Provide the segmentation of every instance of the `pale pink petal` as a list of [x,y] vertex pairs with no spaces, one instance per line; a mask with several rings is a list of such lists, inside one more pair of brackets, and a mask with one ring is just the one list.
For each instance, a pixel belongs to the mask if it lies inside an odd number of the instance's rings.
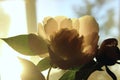
[[80,18],[79,17],[80,26],[79,33],[82,35],[87,35],[93,32],[99,32],[99,27],[97,26],[99,26],[94,17],[87,15],[85,16],[84,16]]
[[46,34],[44,30],[44,28],[40,22],[38,25],[38,35],[42,36],[45,40],[47,38]]
[[62,23],[60,22],[67,18],[68,17],[62,16],[56,16],[54,19],[58,22],[56,23]]
[[57,16],[54,18],[57,22],[58,24],[58,28],[60,31],[60,24],[63,20],[67,18],[68,17],[62,16]]
[[84,16],[80,18],[79,19],[80,25],[79,34],[83,36],[83,42],[82,46],[83,48],[83,52],[87,54],[94,54],[95,51],[97,46],[99,37],[98,34],[99,30],[99,26],[94,17],[87,15],[85,16]]
[[99,36],[97,32],[94,32],[86,36],[84,36],[83,41],[82,48],[83,46],[83,51],[81,52],[88,54],[94,54],[94,53],[96,50],[98,45],[96,44],[98,44]]
[[43,25],[45,25],[49,19],[53,18],[49,16],[47,17],[45,17],[43,21]]
[[54,31],[55,33],[58,29],[58,25],[55,19],[51,18],[51,20],[50,18],[44,26],[45,31],[48,36],[51,36],[49,35],[54,34]]
[[67,28],[72,29],[72,23],[71,19],[67,19],[67,18],[63,20],[62,20],[60,24],[60,29],[63,28]]
[[77,18],[73,18],[71,19],[72,21],[72,26],[74,30],[75,28],[78,32],[80,27],[79,24],[79,20]]

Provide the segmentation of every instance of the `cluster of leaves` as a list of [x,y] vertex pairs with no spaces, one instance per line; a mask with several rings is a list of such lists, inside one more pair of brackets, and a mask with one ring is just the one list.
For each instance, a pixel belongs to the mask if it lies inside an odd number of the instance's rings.
[[[37,36],[38,35],[32,34],[28,34],[24,35],[20,35],[8,38],[2,38],[2,40],[4,40],[7,44],[20,53],[24,55],[33,56],[39,55],[38,56],[41,54],[46,53],[48,52],[47,48],[47,44],[42,38]],[[106,61],[103,56],[102,58],[101,56],[96,58],[99,60],[97,61],[92,60],[92,61],[86,64],[82,65],[78,67],[74,67],[67,70],[59,80],[87,80],[88,78],[91,74],[92,73],[97,70],[102,71],[104,70],[100,69],[104,66],[106,67],[106,70],[109,75],[114,79],[112,80],[117,80],[117,79],[113,72],[111,72],[109,68],[107,66],[108,64],[113,65],[115,64],[117,59],[115,58],[116,59],[115,62],[111,62],[114,64],[107,63],[109,64],[103,63]],[[27,60],[20,58],[19,59],[21,63],[24,67],[24,71],[21,75],[22,80],[45,80],[44,74],[43,76],[41,72],[51,67],[51,62],[49,57],[46,57],[44,58],[36,65],[33,63]],[[116,46],[114,47],[114,45],[116,45],[115,41],[113,38],[112,40],[109,44],[108,42],[111,40],[111,39],[106,42],[108,43],[105,42],[106,43],[102,46],[107,45],[108,47],[113,45],[113,47],[109,47],[111,48],[111,50],[115,53],[113,54],[110,55],[113,56],[115,54],[116,54],[116,49],[115,51],[116,47],[119,54],[120,52],[118,48]],[[102,64],[101,62],[103,61],[101,61],[102,59],[105,60]],[[114,57],[119,56],[120,56],[120,54],[119,55],[115,55]],[[100,49],[98,52],[100,51],[101,53]],[[56,67],[54,66],[53,66],[54,68]]]

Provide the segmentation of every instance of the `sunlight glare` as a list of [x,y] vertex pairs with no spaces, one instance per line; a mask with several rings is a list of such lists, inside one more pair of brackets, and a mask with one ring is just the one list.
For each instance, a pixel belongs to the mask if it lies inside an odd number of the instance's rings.
[[[26,34],[27,32],[26,16],[25,9],[25,5],[24,0],[17,0],[11,1],[13,0],[9,0],[5,1],[2,1],[0,4],[1,6],[8,15],[9,15],[10,19],[10,24],[8,28],[9,28],[8,37],[15,36],[21,34]],[[9,46],[5,43],[3,43],[2,46],[1,50],[2,54],[0,52],[0,80],[21,80],[20,75],[22,72],[22,65],[19,61],[17,57],[18,56],[20,55]],[[4,28],[5,27],[1,28],[4,29]]]
[[12,1],[8,1],[10,0],[6,1],[5,1],[1,3],[1,5],[5,12],[9,15],[10,19],[10,27],[9,25],[10,28],[9,29],[8,36],[13,36],[21,34],[26,34],[27,32],[27,26],[26,22],[27,24],[26,20],[25,3],[23,0],[19,1],[21,0],[16,1],[18,0]]
[[22,80],[20,79],[20,75],[22,72],[22,66],[19,61],[17,57],[15,57],[17,56],[11,53],[13,53],[9,48],[9,46],[3,45],[5,47],[2,47],[8,51],[2,51],[5,53],[1,56],[0,61],[0,69],[1,73],[0,71],[1,75],[1,80]]

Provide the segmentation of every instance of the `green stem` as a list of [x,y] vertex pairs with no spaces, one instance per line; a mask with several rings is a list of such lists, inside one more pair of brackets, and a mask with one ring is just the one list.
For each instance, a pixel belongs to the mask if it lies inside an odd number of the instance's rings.
[[48,71],[47,80],[49,80],[50,73],[52,69],[52,64]]

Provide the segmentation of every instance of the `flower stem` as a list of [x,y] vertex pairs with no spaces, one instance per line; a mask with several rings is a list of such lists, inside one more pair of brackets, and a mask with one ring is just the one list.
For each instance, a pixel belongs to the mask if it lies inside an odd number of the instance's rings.
[[52,68],[52,63],[48,71],[47,80],[49,80],[50,73]]

